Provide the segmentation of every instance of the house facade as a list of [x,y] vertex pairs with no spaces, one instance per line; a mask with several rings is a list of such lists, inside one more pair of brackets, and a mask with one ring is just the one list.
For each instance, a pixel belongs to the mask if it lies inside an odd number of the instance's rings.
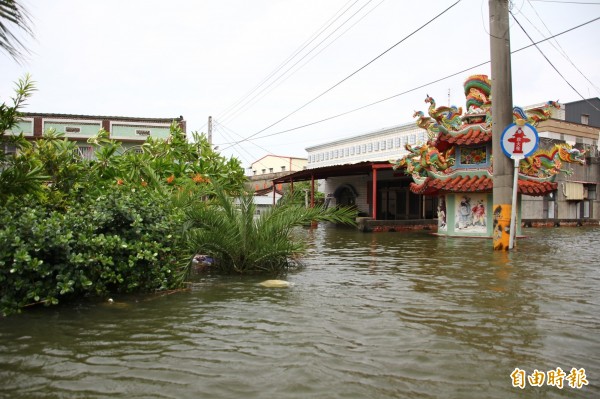
[[[144,143],[148,137],[161,138],[165,139],[169,136],[171,123],[176,122],[186,133],[186,122],[182,116],[174,118],[150,118],[107,116],[99,116],[64,114],[34,113],[24,113],[20,123],[8,133],[15,134],[22,134],[29,140],[35,140],[42,137],[48,130],[53,129],[58,133],[63,133],[65,138],[76,142],[83,157],[90,159],[94,157],[92,145],[87,143],[88,139],[96,135],[101,128],[109,132],[109,137],[122,143],[124,149],[134,148]],[[11,148],[6,148],[7,152],[11,152]]]
[[[299,171],[306,169],[307,165],[307,159],[298,157],[284,156],[269,154],[252,163],[247,169],[246,175],[248,180],[248,187],[256,191],[271,187],[273,180],[290,174]],[[280,183],[278,189],[282,188]]]

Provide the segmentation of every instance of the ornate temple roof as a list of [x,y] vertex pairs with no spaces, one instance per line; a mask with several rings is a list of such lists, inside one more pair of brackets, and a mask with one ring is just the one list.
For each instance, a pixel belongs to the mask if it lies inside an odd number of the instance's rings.
[[462,145],[480,144],[485,143],[491,141],[492,137],[491,129],[487,130],[482,128],[478,125],[475,127],[470,128],[463,132],[456,134],[443,133],[441,132],[437,139],[439,141],[445,141],[451,144]]
[[[422,183],[411,183],[410,190],[416,194],[430,194],[442,192],[490,192],[493,188],[493,179],[487,176],[456,176],[456,177],[445,179],[427,177]],[[537,181],[519,180],[518,185],[519,193],[532,196],[543,196],[557,189],[557,183],[546,181]]]
[[[492,164],[488,151],[492,150],[490,144],[492,140],[491,97],[491,82],[486,75],[471,75],[464,83],[467,112],[463,115],[462,107],[438,105],[429,94],[424,101],[429,104],[427,115],[422,111],[416,111],[412,116],[417,118],[416,125],[427,131],[428,141],[416,146],[406,144],[407,154],[395,161],[390,162],[394,164],[394,169],[405,168],[405,173],[412,176],[414,182],[409,186],[413,193],[427,195],[456,192],[491,192],[493,188],[493,172],[491,168],[485,171],[481,170],[482,162],[469,162],[469,146],[474,152],[485,145],[485,153],[480,159],[485,158],[485,165]],[[521,194],[533,196],[543,196],[557,189],[557,185],[554,181],[557,174],[566,171],[562,167],[563,163],[585,163],[584,152],[563,143],[548,149],[539,148],[519,163],[519,176],[518,189]],[[521,127],[526,123],[534,126],[550,117],[552,109],[561,107],[557,102],[549,101],[540,106],[525,110],[519,107],[513,107],[513,118]],[[495,154],[501,158],[504,154]]]

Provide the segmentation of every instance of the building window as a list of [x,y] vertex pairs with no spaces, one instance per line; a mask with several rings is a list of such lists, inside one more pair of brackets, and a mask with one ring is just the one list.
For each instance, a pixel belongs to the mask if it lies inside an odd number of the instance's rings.
[[281,166],[281,170],[283,173],[286,169],[286,167],[285,166]]
[[273,168],[269,168],[269,173],[273,173]]
[[265,174],[266,173],[266,169],[262,169],[262,174]]
[[398,137],[394,139],[396,149],[397,147],[398,149],[401,145],[401,141],[400,137]]
[[10,144],[4,144],[4,153],[7,155],[14,155],[17,153],[17,149],[16,145]]
[[366,144],[362,144],[361,147],[361,151],[362,153],[366,153],[367,148]]
[[345,148],[344,151],[344,156],[347,157],[349,156],[349,148]]
[[350,148],[350,154],[352,157],[355,153],[355,147],[353,146],[351,147]]
[[594,184],[589,184],[591,185],[586,185],[585,187],[587,190],[587,199],[591,200],[595,200],[597,199],[596,194],[596,185]]
[[588,125],[589,123],[589,115],[585,114],[581,114],[581,124],[583,124]]
[[90,160],[93,159],[93,148],[90,146],[80,146],[82,147],[78,147],[78,151],[82,159]]

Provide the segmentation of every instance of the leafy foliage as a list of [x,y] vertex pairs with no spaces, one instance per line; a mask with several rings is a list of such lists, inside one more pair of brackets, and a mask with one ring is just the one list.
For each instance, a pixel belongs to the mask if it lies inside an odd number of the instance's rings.
[[29,26],[30,21],[28,13],[23,6],[14,0],[0,0],[0,48],[7,52],[14,60],[19,61],[23,58],[22,49],[26,50],[25,46],[11,30],[10,28],[17,28],[29,35],[33,36],[32,32]]
[[305,249],[303,241],[294,235],[296,228],[316,221],[342,223],[350,224],[354,223],[355,211],[344,208],[327,208],[321,207],[307,208],[290,198],[257,216],[252,194],[246,193],[235,199],[227,195],[224,190],[216,188],[214,200],[187,208],[184,225],[186,234],[185,245],[190,253],[200,253],[209,255],[216,259],[215,268],[222,272],[243,274],[250,273],[260,273],[277,274],[295,264],[297,258]]
[[176,249],[179,239],[179,218],[176,211],[168,205],[168,198],[155,195],[149,190],[131,190],[127,188],[116,188],[110,192],[97,197],[86,196],[81,202],[70,207],[65,212],[44,208],[38,201],[27,198],[12,202],[0,209],[0,303],[0,308],[5,315],[14,312],[28,304],[43,301],[46,305],[57,304],[59,300],[85,296],[101,296],[116,292],[125,293],[176,288],[181,284],[186,270],[184,264],[178,262]]

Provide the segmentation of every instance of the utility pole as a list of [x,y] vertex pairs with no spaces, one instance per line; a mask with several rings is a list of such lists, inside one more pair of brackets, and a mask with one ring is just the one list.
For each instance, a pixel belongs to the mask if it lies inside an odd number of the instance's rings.
[[212,116],[209,116],[208,119],[208,131],[207,136],[208,142],[212,147]]
[[493,163],[493,250],[509,250],[509,244],[513,187],[513,164],[509,158],[504,155],[501,142],[501,136],[505,128],[513,122],[512,109],[513,108],[509,24],[509,0],[489,0],[490,39],[492,96],[492,141]]

